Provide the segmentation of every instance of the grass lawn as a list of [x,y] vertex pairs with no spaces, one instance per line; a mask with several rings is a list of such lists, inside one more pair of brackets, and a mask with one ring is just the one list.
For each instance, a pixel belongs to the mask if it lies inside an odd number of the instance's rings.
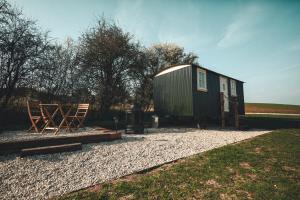
[[74,193],[68,194],[57,199],[166,199],[286,199],[300,199],[300,129],[289,129],[287,130],[280,130],[235,144],[226,146],[180,160],[145,172],[132,175],[84,190]]
[[246,113],[281,113],[296,114],[300,114],[300,105],[294,105],[276,104],[257,103],[245,103],[245,109]]

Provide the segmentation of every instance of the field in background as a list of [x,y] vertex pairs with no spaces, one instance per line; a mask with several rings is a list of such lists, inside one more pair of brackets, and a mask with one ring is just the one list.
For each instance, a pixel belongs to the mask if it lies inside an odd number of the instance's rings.
[[276,104],[258,103],[245,103],[245,112],[248,113],[276,113],[295,114],[300,114],[300,105],[294,105]]

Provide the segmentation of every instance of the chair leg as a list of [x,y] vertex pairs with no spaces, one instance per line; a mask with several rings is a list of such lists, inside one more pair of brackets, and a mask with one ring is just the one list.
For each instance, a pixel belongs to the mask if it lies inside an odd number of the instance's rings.
[[33,120],[31,119],[32,126],[27,130],[28,132],[32,130],[33,128],[38,134],[39,131],[36,125],[37,125],[40,120],[40,118],[36,120]]
[[78,125],[78,129],[79,128],[83,127],[83,124],[85,120],[85,118],[81,119],[82,120],[78,119],[77,119],[79,123]]
[[33,129],[33,125],[31,125],[31,127],[26,131],[29,132]]
[[[77,123],[75,123],[75,120],[73,120],[74,127],[76,128],[76,130],[79,128],[79,125],[80,125],[80,120],[77,117],[74,118],[76,119]],[[78,123],[78,124],[77,124]],[[77,124],[77,125],[76,124]]]
[[73,125],[73,123],[75,128],[74,120],[73,116],[72,119],[70,123],[69,124],[70,127],[74,126]]
[[48,126],[50,122],[47,120],[47,122],[46,120],[43,128],[41,132],[42,134]]

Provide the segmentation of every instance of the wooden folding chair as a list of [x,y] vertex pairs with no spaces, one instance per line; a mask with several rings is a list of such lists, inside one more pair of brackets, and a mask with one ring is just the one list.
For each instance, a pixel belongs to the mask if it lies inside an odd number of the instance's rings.
[[[42,116],[43,121],[45,125],[44,126],[41,132],[42,133],[46,130],[50,129],[51,130],[55,130],[55,134],[56,132],[57,134],[58,128],[54,120],[54,118],[57,114],[59,111],[59,104],[40,104],[40,108]],[[47,110],[50,109],[51,111]]]
[[31,126],[28,130],[28,132],[32,130],[36,130],[34,131],[39,132],[38,124],[39,122],[43,122],[40,108],[39,104],[41,103],[40,101],[36,101],[28,100],[27,103],[27,107],[29,118],[31,122],[32,125]]
[[71,120],[67,120],[70,121],[71,121],[70,124],[71,127],[79,128],[83,127],[83,123],[87,115],[88,110],[89,108],[89,104],[78,104],[77,110],[75,114],[76,115],[70,116],[65,116]]

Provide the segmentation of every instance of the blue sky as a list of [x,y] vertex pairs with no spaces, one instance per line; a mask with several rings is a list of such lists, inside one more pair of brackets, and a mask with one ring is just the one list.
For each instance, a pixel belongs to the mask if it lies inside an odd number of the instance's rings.
[[245,1],[241,0],[229,1],[217,0],[213,1],[187,0],[183,1],[137,0],[108,1],[100,0],[9,0],[15,5],[22,8],[25,15],[36,20],[43,29],[50,31],[50,36],[60,41],[64,41],[66,37],[71,37],[76,40],[88,28],[94,26],[98,18],[103,15],[116,21],[124,30],[134,34],[136,39],[146,46],[161,42],[173,42],[198,55],[200,64],[210,69],[236,78],[246,82],[244,86],[246,102],[264,102],[296,104],[300,105],[300,1]]

